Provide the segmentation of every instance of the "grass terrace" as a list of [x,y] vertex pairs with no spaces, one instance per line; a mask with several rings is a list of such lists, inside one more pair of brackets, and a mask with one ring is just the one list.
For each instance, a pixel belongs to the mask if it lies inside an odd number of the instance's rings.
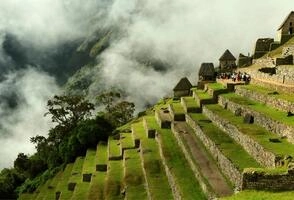
[[185,112],[180,102],[173,102],[171,105],[176,115],[177,114],[185,114]]
[[219,90],[227,89],[223,84],[219,83],[209,83],[207,84],[209,88],[213,89],[214,91]]
[[170,129],[161,129],[158,125],[153,115],[146,118],[149,127],[157,129],[160,136],[162,149],[167,164],[175,179],[183,199],[196,199],[198,200],[207,199],[202,191],[200,186],[194,175],[194,174],[183,153],[179,147],[176,140],[173,135]]
[[221,200],[293,200],[294,194],[294,192],[293,191],[285,192],[277,192],[263,191],[245,190],[246,191],[242,191],[232,196],[221,198]]
[[120,142],[119,140],[115,140],[111,138],[110,137],[108,141],[109,149],[109,158],[112,157],[117,157],[121,156],[121,151]]
[[204,90],[195,89],[194,91],[198,97],[199,99],[204,100],[208,99],[212,99],[212,96],[211,96]]
[[83,169],[83,174],[86,173],[91,173],[95,172],[96,169],[95,164],[96,150],[92,149],[88,149],[84,160]]
[[72,196],[71,200],[76,200],[87,199],[89,190],[90,188],[90,183],[88,182],[82,182],[82,181],[77,184]]
[[224,155],[232,161],[237,168],[242,172],[244,168],[253,167],[261,167],[254,158],[253,158],[243,149],[241,145],[237,144],[234,140],[213,124],[209,119],[202,114],[200,113],[192,113],[194,114],[190,114],[191,118],[200,126],[202,130],[217,146]]
[[104,196],[104,187],[106,175],[106,172],[97,172],[93,173],[88,194],[88,197],[85,199],[92,200],[100,200],[105,199]]
[[47,180],[45,184],[43,184],[39,189],[38,187],[39,193],[36,198],[36,200],[40,200],[44,198],[45,198],[46,194],[48,190],[48,186],[49,186],[52,180],[53,179],[48,179],[50,180]]
[[107,149],[108,147],[106,143],[105,144],[103,143],[99,143],[97,146],[96,150],[95,163],[98,164],[107,164],[107,159],[108,161],[107,154]]
[[[147,180],[152,199],[173,199],[172,192],[165,174],[164,168],[161,162],[161,158],[159,152],[157,141],[154,139],[150,139],[146,137],[145,131],[142,123],[140,123],[141,125],[135,128],[135,132],[140,131],[144,131],[139,135],[143,135],[145,136],[141,138],[141,143],[143,162],[144,168],[146,172]],[[150,117],[145,117],[147,121],[147,122],[149,126],[148,119]]]
[[278,94],[272,94],[277,91],[273,89],[271,89],[257,85],[251,84],[248,85],[243,85],[238,87],[240,87],[251,91],[260,93],[265,95],[269,95],[270,96],[278,99],[282,99],[290,102],[294,102],[294,96],[292,94],[281,92],[283,91],[279,91]]
[[124,197],[121,193],[122,188],[123,170],[122,162],[120,160],[118,161],[109,161],[108,164],[108,170],[107,174],[104,185],[105,183],[104,194],[106,195],[105,198],[107,200],[123,200],[124,198]]
[[131,200],[135,200],[139,199],[141,200],[148,199],[147,196],[147,192],[145,189],[145,181],[142,169],[140,156],[136,149],[125,150],[125,174],[124,181],[127,188],[126,193],[126,199]]
[[294,145],[288,142],[287,139],[279,138],[280,142],[274,143],[269,141],[269,139],[276,138],[277,138],[277,135],[272,133],[261,127],[255,124],[251,124],[249,125],[244,123],[243,121],[243,117],[239,116],[239,117],[234,115],[234,114],[229,111],[224,109],[219,105],[206,105],[207,108],[211,111],[224,119],[229,121],[229,122],[237,127],[242,133],[247,135],[254,139],[266,149],[271,152],[272,152],[277,155],[289,155],[294,156]]
[[[74,164],[72,163],[68,164],[67,163],[65,170],[64,168],[63,174],[60,181],[59,182],[56,188],[56,191],[60,191],[61,192],[61,196],[60,199],[66,199],[62,197],[64,196],[63,195],[67,196],[66,195],[65,193],[68,193],[69,192],[67,188],[68,184],[68,181],[71,175],[71,174]],[[72,193],[71,191],[70,193]]]
[[196,108],[200,106],[198,104],[193,97],[183,97],[184,100],[188,108]]
[[226,94],[223,94],[222,96],[231,101],[238,104],[244,105],[255,111],[259,112],[281,123],[289,125],[294,126],[294,118],[292,117],[287,117],[287,113],[283,111],[281,111],[265,105],[261,103],[257,102],[241,96],[234,93],[230,93]]
[[59,181],[61,181],[63,174],[62,170],[61,172],[60,170],[54,177],[51,182],[50,185],[53,188],[51,189],[48,188],[44,199],[55,199],[55,192]]
[[129,149],[134,147],[134,143],[132,133],[121,133],[121,137],[120,142],[121,140],[121,145],[122,149]]

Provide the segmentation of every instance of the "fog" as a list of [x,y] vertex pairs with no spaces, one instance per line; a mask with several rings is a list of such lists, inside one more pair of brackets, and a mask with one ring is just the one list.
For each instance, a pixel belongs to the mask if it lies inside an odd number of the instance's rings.
[[[197,79],[197,70],[202,62],[213,62],[217,64],[218,59],[225,50],[229,49],[237,57],[239,53],[252,53],[256,39],[262,37],[274,37],[277,28],[293,7],[293,1],[287,0],[280,2],[273,0],[249,1],[233,0],[220,1],[214,0],[203,1],[175,0],[147,0],[143,1],[135,0],[39,0],[1,0],[0,7],[0,70],[2,76],[0,86],[0,168],[10,166],[19,152],[32,153],[34,148],[29,142],[29,137],[37,134],[46,135],[50,125],[49,120],[43,117],[46,107],[47,98],[61,91],[56,81],[57,74],[44,72],[51,66],[47,55],[57,46],[66,42],[82,40],[99,28],[112,27],[118,32],[116,37],[112,39],[109,47],[98,57],[99,61],[93,73],[98,72],[107,87],[118,86],[128,94],[128,99],[135,102],[138,110],[142,109],[147,104],[153,103],[162,96],[169,95],[172,88],[181,77],[187,76],[194,85]],[[21,66],[4,50],[3,45],[8,33],[14,36],[23,48],[18,50],[29,54]],[[158,69],[153,67],[148,61],[163,63],[162,68]],[[30,66],[30,59],[36,57],[41,59],[36,65]],[[94,82],[90,87],[90,91],[95,91],[100,85]]]

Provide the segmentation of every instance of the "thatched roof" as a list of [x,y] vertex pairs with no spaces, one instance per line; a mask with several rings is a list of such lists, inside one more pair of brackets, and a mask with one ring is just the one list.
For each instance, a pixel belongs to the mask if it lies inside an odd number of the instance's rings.
[[200,68],[199,71],[199,76],[214,76],[215,71],[213,63],[202,63]]
[[221,61],[234,60],[235,62],[236,59],[228,49],[224,52],[224,53],[219,59],[219,61]]
[[175,91],[176,90],[190,90],[192,87],[192,85],[188,79],[188,78],[185,77],[181,79],[174,88],[173,90]]
[[294,15],[294,11],[291,11],[284,20],[282,24],[279,26],[278,30],[279,30],[284,26],[288,19],[291,15]]

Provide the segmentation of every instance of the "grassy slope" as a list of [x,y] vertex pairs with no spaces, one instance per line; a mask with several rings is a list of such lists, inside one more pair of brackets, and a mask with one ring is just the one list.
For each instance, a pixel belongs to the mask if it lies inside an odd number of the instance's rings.
[[253,110],[261,113],[272,119],[287,125],[294,126],[294,121],[292,117],[287,117],[287,113],[283,111],[281,111],[265,105],[265,104],[260,103],[241,96],[234,93],[230,93],[226,94],[223,94],[222,96],[232,101],[233,102],[246,106]]
[[265,95],[269,95],[277,99],[282,99],[290,102],[294,102],[294,95],[288,94],[290,93],[285,93],[281,91],[278,92],[278,94],[272,95],[268,94],[271,93],[276,92],[276,90],[267,88],[260,86],[252,84],[247,85],[240,86],[238,86],[244,88],[251,91],[260,93]]
[[221,198],[221,200],[293,200],[294,196],[294,192],[293,191],[285,192],[275,192],[263,191],[245,190],[246,191],[242,191],[234,195],[229,197]]
[[105,182],[104,195],[105,199],[108,200],[121,200],[125,198],[123,197],[125,196],[121,195],[123,175],[123,168],[121,160],[117,160],[119,161],[108,161],[108,170]]
[[155,139],[148,139],[146,136],[144,128],[142,123],[136,123],[138,124],[134,124],[134,130],[136,133],[141,132],[137,135],[139,136],[141,140],[141,149],[143,150],[143,154],[142,154],[144,162],[144,167],[146,172],[147,180],[152,199],[172,199],[172,192],[165,174],[164,168],[161,162],[161,160],[157,143]]
[[271,138],[277,138],[277,135],[269,132],[263,128],[255,124],[251,124],[249,125],[244,123],[243,121],[243,117],[238,117],[229,111],[222,108],[221,106],[217,105],[206,105],[207,108],[223,118],[227,120],[232,124],[236,126],[243,133],[251,137],[264,147],[266,149],[276,154],[277,155],[290,155],[294,156],[294,145],[290,143],[285,139],[280,139],[281,143],[275,143],[269,142],[270,137]]
[[140,199],[141,200],[147,199],[147,192],[145,186],[145,181],[141,165],[141,161],[140,156],[137,150],[138,149],[132,149],[130,150],[126,150],[125,153],[125,172],[124,181],[127,189],[126,192],[126,198],[129,200],[135,200]]
[[237,168],[242,172],[244,168],[253,167],[261,167],[244,149],[231,138],[217,127],[201,113],[190,114],[193,120],[197,122],[197,123],[201,128],[204,133],[214,142],[224,155],[232,161]]
[[168,166],[176,180],[178,186],[183,199],[189,199],[187,200],[198,199],[196,200],[206,199],[205,195],[204,195],[198,182],[195,178],[194,174],[185,158],[185,157],[181,150],[178,146],[177,142],[172,133],[170,129],[161,129],[156,122],[154,116],[149,116],[147,119],[149,127],[157,129],[162,145],[162,150]]

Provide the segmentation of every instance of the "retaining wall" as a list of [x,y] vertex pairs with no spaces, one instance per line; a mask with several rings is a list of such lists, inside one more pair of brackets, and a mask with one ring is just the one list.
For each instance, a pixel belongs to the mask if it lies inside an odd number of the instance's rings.
[[235,113],[236,110],[240,110],[241,108],[241,113],[240,113],[244,118],[246,114],[248,114],[254,116],[254,123],[255,123],[263,127],[269,131],[276,134],[281,137],[287,137],[288,141],[292,143],[294,143],[294,127],[289,125],[284,124],[269,117],[265,115],[251,109],[246,106],[238,104],[227,99],[222,96],[219,96],[219,101],[218,103],[232,112]]
[[274,167],[279,164],[278,163],[279,159],[276,158],[275,154],[272,153],[266,150],[258,143],[255,140],[244,134],[235,126],[231,124],[230,123],[230,122],[222,118],[211,111],[209,110],[204,106],[203,109],[203,114],[205,115],[211,120],[220,128],[224,131],[232,138],[238,143],[254,158],[262,165],[268,167]]
[[197,137],[201,140],[205,147],[209,150],[211,154],[217,162],[222,171],[229,179],[235,186],[238,191],[241,187],[242,177],[242,174],[226,156],[224,156],[215,143],[208,137],[206,135],[202,130],[196,123],[189,115],[186,115],[186,123],[190,125]]

